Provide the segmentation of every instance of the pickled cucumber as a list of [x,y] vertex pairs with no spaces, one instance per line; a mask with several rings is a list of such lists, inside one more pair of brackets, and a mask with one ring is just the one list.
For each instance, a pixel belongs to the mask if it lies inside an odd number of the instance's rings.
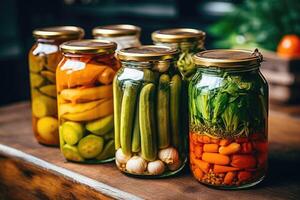
[[115,143],[115,149],[119,149],[121,147],[120,140],[120,122],[121,106],[122,96],[118,80],[116,75],[113,81],[113,96],[114,102],[114,125]]
[[133,123],[135,107],[137,95],[137,87],[138,87],[136,83],[129,82],[125,82],[124,85],[124,90],[121,107],[121,111],[120,132],[120,140],[121,146],[123,153],[127,155],[131,155],[131,143],[133,127]]
[[94,158],[102,152],[104,144],[104,140],[102,137],[93,135],[88,135],[80,140],[78,145],[78,149],[79,153],[83,158],[90,159]]
[[47,85],[40,87],[39,91],[40,89],[40,93],[41,92],[46,95],[51,96],[49,97],[53,97],[55,98],[57,93],[56,92],[56,85],[55,85],[49,84],[51,85]]
[[37,88],[43,85],[45,81],[45,80],[42,76],[38,75],[40,74],[30,73],[30,83],[32,88]]
[[65,144],[62,148],[62,152],[64,156],[67,160],[73,161],[80,162],[84,161],[84,158],[80,155],[78,150],[77,147],[67,144]]
[[115,147],[114,140],[111,140],[107,142],[103,150],[96,158],[98,160],[103,160],[114,157],[115,151]]
[[79,123],[68,121],[66,122],[64,122],[61,127],[61,131],[60,134],[61,134],[63,139],[67,144],[72,145],[76,144],[83,136],[84,134],[84,126]]
[[113,115],[110,115],[105,117],[94,121],[90,122],[86,124],[86,129],[92,133],[96,135],[100,135],[101,136],[106,134],[113,129],[113,124],[114,120],[113,119]]
[[140,125],[141,143],[141,154],[142,158],[148,161],[152,161],[156,159],[157,149],[155,142],[155,133],[156,135],[154,116],[154,112],[155,104],[154,106],[155,85],[152,83],[150,83],[145,85],[142,89],[140,94],[139,105],[139,121]]
[[39,118],[41,117],[55,115],[57,112],[57,104],[56,100],[44,95],[38,95],[40,96],[36,96],[32,101],[32,111],[33,115]]
[[159,85],[157,99],[157,111],[158,131],[158,147],[161,149],[168,147],[170,143],[169,126],[169,111],[170,91],[170,79],[168,75],[167,74],[163,74],[162,76],[161,74],[159,81]]
[[56,83],[56,80],[55,73],[47,70],[44,70],[40,72],[42,76],[46,78],[46,79],[52,83]]
[[135,152],[136,153],[140,151],[140,134],[139,117],[139,111],[138,107],[139,107],[137,104],[136,108],[134,122],[133,132],[132,141],[132,152]]
[[50,142],[59,140],[58,139],[58,121],[56,118],[50,117],[43,117],[39,119],[37,123],[37,130],[40,137],[45,140]]

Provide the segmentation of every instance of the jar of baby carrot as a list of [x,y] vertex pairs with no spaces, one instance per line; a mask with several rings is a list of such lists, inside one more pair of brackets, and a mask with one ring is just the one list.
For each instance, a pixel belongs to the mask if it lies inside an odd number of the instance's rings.
[[32,34],[36,40],[36,42],[30,50],[28,55],[30,76],[31,95],[32,105],[32,125],[35,136],[38,142],[43,144],[55,146],[59,145],[58,129],[57,110],[55,76],[56,68],[62,56],[59,50],[59,45],[69,40],[79,39],[83,37],[84,33],[84,30],[78,27],[70,26],[59,26],[57,27],[51,27],[35,29]]
[[57,90],[60,145],[62,153],[67,160],[76,162],[95,163],[107,162],[113,159],[115,151],[114,146],[113,119],[113,93],[112,84],[115,73],[117,69],[117,62],[114,56],[114,52],[117,45],[113,42],[97,40],[80,40],[76,41],[70,41],[62,44],[60,48],[63,53],[63,58],[59,64],[56,73],[57,79]]
[[255,185],[263,180],[266,174],[267,167],[268,145],[267,139],[268,131],[267,123],[268,121],[268,84],[260,72],[259,68],[262,61],[262,56],[256,49],[254,52],[242,50],[210,50],[199,53],[194,56],[194,61],[197,66],[197,72],[193,77],[189,84],[190,146],[190,167],[194,177],[200,182],[215,187],[227,189],[235,189],[246,188]]

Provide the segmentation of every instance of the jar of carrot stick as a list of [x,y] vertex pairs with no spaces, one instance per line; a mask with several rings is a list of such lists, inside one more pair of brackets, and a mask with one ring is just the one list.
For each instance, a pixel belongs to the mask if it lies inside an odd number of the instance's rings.
[[190,146],[190,167],[194,177],[200,182],[215,187],[227,189],[235,189],[246,188],[255,185],[263,180],[266,174],[267,167],[268,145],[267,139],[268,131],[267,123],[268,121],[268,84],[260,72],[259,68],[262,61],[262,56],[256,49],[254,52],[242,50],[210,50],[199,53],[194,56],[194,61],[197,66],[197,71],[189,84]]
[[56,79],[55,74],[57,66],[62,57],[61,53],[59,50],[59,45],[69,40],[80,39],[84,36],[84,31],[82,28],[71,26],[58,26],[56,27],[51,27],[35,29],[33,33],[36,42],[30,50],[28,55],[30,76],[31,95],[32,105],[32,124],[35,137],[39,143],[54,146],[59,146],[57,111],[56,92]]
[[117,61],[115,60],[114,53],[117,45],[113,42],[97,40],[79,40],[64,43],[59,47],[63,53],[63,58],[59,64],[56,72],[57,78],[57,89],[59,125],[60,147],[63,154],[67,160],[76,162],[95,163],[107,162],[113,159],[115,151],[114,146],[113,117],[113,93],[112,84],[115,73],[117,69]]

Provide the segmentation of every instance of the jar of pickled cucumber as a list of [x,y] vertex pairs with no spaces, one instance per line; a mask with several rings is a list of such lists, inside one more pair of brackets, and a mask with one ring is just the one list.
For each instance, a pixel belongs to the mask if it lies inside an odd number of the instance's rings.
[[57,111],[56,92],[56,88],[55,84],[56,80],[55,73],[58,62],[60,61],[62,56],[59,50],[59,45],[64,42],[69,40],[82,38],[85,34],[82,28],[70,26],[60,26],[58,27],[52,27],[36,29],[33,32],[36,42],[31,49],[29,53],[30,87],[31,85],[32,113],[32,125],[35,136],[38,142],[43,144],[57,146],[59,145]]
[[118,72],[114,80],[114,101],[115,129],[116,165],[122,172],[139,177],[163,177],[172,175],[177,173],[184,167],[187,158],[186,151],[186,134],[182,126],[184,122],[181,103],[184,97],[181,77],[174,65],[178,56],[178,51],[169,47],[162,47],[151,45],[125,49],[120,50],[117,54],[122,63],[122,67]]
[[140,36],[141,28],[133,25],[123,24],[119,24],[117,25],[111,25],[101,26],[95,27],[92,31],[94,38],[99,39],[108,40],[117,43],[117,50],[119,50],[125,48],[133,47],[137,47],[141,45],[140,38],[139,40]]
[[170,29],[159,30],[152,33],[152,39],[155,45],[164,45],[179,49],[180,53],[179,60],[178,58],[177,65],[180,72],[185,80],[189,80],[192,76],[196,70],[192,57],[194,54],[204,50],[205,49],[204,45],[205,39],[205,32],[196,29],[182,28],[176,28]]
[[259,68],[262,61],[262,56],[256,49],[254,52],[243,50],[210,50],[198,53],[194,56],[194,60],[197,66],[197,71],[189,84],[189,101],[190,131],[189,135],[190,141],[190,168],[195,178],[200,182],[217,188],[232,189],[246,188],[255,185],[263,180],[266,174],[267,167],[268,147],[268,84],[260,72]]
[[64,43],[59,47],[64,55],[58,66],[56,74],[57,78],[57,93],[58,107],[59,125],[60,147],[63,155],[69,161],[89,163],[101,163],[113,160],[115,152],[114,146],[113,109],[113,87],[112,85],[114,76],[117,69],[117,62],[114,55],[117,44],[109,41],[93,40],[78,40]]

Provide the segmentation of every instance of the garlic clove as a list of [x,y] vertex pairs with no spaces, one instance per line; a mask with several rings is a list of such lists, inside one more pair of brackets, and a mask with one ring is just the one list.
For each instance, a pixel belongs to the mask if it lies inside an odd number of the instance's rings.
[[138,174],[143,174],[147,167],[147,162],[142,158],[138,156],[132,156],[134,157],[130,158],[126,164],[126,169],[129,173]]
[[164,163],[160,160],[156,160],[156,161],[149,162],[148,165],[147,169],[150,175],[159,175],[161,174],[165,171],[165,167]]
[[160,160],[161,160],[165,163],[167,164],[171,164],[175,163],[179,161],[179,155],[177,150],[173,147],[167,147],[169,148],[162,149],[160,150],[158,155]]
[[115,158],[117,159],[115,160],[121,164],[126,164],[127,162],[131,157],[131,155],[125,155],[120,147],[116,152]]

